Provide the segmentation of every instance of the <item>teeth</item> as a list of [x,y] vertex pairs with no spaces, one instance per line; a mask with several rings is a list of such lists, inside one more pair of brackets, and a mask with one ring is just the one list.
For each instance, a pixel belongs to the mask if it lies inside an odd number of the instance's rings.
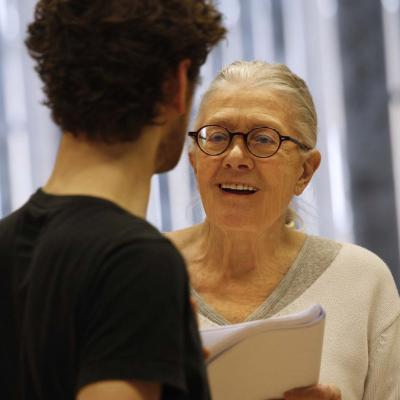
[[250,185],[244,184],[230,184],[222,183],[224,184],[220,184],[221,189],[242,190],[240,191],[257,191],[257,188],[254,187]]

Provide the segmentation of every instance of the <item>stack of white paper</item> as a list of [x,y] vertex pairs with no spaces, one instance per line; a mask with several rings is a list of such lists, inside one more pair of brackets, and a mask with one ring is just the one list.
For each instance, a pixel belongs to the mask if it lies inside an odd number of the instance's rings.
[[319,305],[314,305],[304,311],[281,317],[276,317],[265,320],[254,321],[202,330],[201,335],[203,344],[210,352],[210,356],[207,362],[207,367],[213,400],[262,400],[282,398],[284,392],[292,388],[308,386],[318,383],[322,349],[325,315],[324,309]]

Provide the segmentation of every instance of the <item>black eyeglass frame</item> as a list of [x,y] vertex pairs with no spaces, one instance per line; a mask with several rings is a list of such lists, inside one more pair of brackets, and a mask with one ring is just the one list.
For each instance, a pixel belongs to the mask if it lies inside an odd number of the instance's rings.
[[[212,156],[217,156],[223,154],[230,146],[232,142],[234,136],[243,136],[248,151],[254,156],[260,158],[267,158],[271,157],[276,154],[279,150],[281,146],[283,141],[290,141],[298,145],[302,150],[307,151],[311,150],[313,148],[309,146],[290,136],[282,135],[277,129],[266,126],[261,126],[253,128],[246,133],[242,132],[232,132],[228,129],[220,125],[214,124],[209,124],[201,127],[196,131],[189,131],[188,136],[193,138],[201,151],[206,154]],[[250,149],[247,140],[248,135],[253,131],[262,128],[266,128],[272,130],[277,133],[280,140],[279,144],[275,152],[270,155],[266,156],[259,156],[253,153]],[[225,149],[219,153],[215,154],[209,154],[200,146],[199,141],[199,131],[209,126],[216,126],[221,128],[225,130],[230,136],[229,141]]]

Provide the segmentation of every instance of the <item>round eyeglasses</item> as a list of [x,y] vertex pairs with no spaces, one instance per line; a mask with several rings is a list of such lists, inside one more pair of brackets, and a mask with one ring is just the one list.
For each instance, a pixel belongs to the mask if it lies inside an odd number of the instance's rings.
[[291,136],[285,136],[280,134],[276,129],[268,127],[257,127],[252,129],[246,133],[238,132],[230,132],[227,128],[217,125],[207,125],[187,134],[194,139],[201,150],[205,153],[212,156],[216,156],[225,152],[231,144],[233,137],[238,135],[244,137],[248,151],[253,155],[260,158],[267,158],[272,156],[277,152],[284,141],[290,141],[298,145],[303,151],[311,150],[311,147],[307,146]]

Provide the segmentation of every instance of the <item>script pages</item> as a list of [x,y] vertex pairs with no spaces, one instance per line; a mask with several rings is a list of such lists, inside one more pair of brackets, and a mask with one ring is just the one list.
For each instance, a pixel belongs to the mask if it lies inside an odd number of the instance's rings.
[[262,400],[282,398],[285,391],[298,387],[308,386],[318,383],[321,360],[325,317],[325,312],[321,305],[316,304],[303,311],[281,317],[275,317],[264,320],[252,321],[202,330],[201,335],[204,346],[211,352],[207,362],[207,367],[212,396],[213,400]]

